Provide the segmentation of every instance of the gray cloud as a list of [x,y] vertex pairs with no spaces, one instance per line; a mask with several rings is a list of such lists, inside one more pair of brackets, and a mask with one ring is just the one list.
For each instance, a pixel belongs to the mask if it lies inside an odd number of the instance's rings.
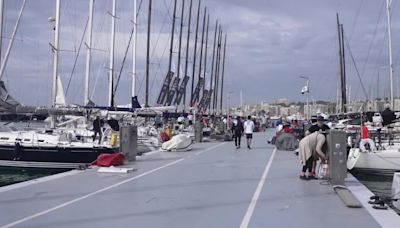
[[[226,71],[226,91],[234,91],[232,104],[239,104],[239,90],[243,91],[245,102],[257,103],[263,100],[269,101],[282,97],[287,97],[293,100],[305,100],[298,92],[305,82],[299,75],[309,75],[313,99],[335,100],[338,82],[338,59],[336,21],[336,12],[339,12],[342,22],[359,70],[363,73],[363,80],[371,96],[375,96],[377,90],[376,85],[378,70],[380,74],[381,97],[388,82],[388,61],[385,10],[381,15],[376,35],[374,31],[384,1],[342,0],[331,1],[309,0],[298,1],[292,0],[255,0],[251,1],[229,0],[205,0],[201,3],[208,6],[211,15],[209,41],[209,63],[211,63],[212,42],[215,20],[219,19],[222,23],[223,29],[228,35]],[[53,42],[51,25],[47,22],[47,18],[54,15],[55,0],[37,0],[28,2],[12,53],[7,68],[5,78],[11,93],[25,104],[49,104],[52,57],[49,42]],[[150,103],[154,103],[167,70],[170,28],[171,30],[171,0],[155,1],[152,28],[152,44],[153,54],[151,72],[152,79]],[[93,53],[91,89],[96,85],[94,100],[100,104],[107,104],[107,76],[109,41],[109,30],[111,1],[103,1],[97,0],[96,7],[94,33],[94,45],[98,50]],[[65,85],[69,79],[87,16],[88,1],[64,0],[63,4],[61,46],[63,50],[61,54],[60,71]],[[120,1],[118,7],[116,69],[120,68],[131,29],[132,9],[132,1]],[[144,95],[144,81],[147,11],[147,1],[144,1],[139,15],[137,67],[139,79],[138,83],[140,100]],[[78,59],[77,66],[68,95],[70,102],[81,103],[85,53],[84,47]],[[398,76],[400,50],[400,37],[399,4],[393,2],[393,51],[395,58],[395,75],[397,80]],[[117,98],[119,104],[128,103],[130,94],[131,52],[129,52]],[[6,22],[3,36],[9,38],[22,0],[6,2]],[[352,61],[347,51],[347,73],[353,99],[363,97]],[[3,55],[9,39],[3,39]],[[192,40],[190,52],[190,63],[192,60]],[[186,31],[182,43],[186,44]],[[367,53],[371,45],[371,50],[367,61]],[[195,38],[192,32],[191,39]]]

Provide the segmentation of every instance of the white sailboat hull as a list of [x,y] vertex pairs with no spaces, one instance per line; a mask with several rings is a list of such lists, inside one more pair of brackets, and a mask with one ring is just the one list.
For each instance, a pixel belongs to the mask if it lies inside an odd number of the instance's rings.
[[357,169],[364,169],[387,170],[391,170],[395,171],[400,170],[400,153],[398,148],[389,149],[370,152],[361,152],[359,148],[352,148],[349,153],[347,164],[347,168],[350,170],[354,168]]

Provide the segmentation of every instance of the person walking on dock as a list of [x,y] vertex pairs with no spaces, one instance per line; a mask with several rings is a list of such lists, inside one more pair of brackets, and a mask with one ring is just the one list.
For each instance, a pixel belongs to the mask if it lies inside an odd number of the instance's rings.
[[244,130],[246,135],[247,145],[248,149],[251,149],[251,144],[253,132],[255,128],[254,122],[251,120],[251,116],[248,116],[248,119],[245,121],[244,126]]
[[241,144],[241,137],[244,131],[243,123],[242,122],[240,118],[241,117],[237,117],[236,122],[232,127],[233,134],[235,142],[236,149],[239,149]]

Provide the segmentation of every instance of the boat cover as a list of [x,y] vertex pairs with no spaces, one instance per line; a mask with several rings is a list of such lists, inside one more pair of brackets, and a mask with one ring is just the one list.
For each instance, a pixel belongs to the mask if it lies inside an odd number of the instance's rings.
[[293,134],[289,133],[281,133],[276,139],[275,144],[278,150],[285,150],[292,151],[298,148],[299,144],[296,138]]
[[172,139],[162,144],[162,149],[165,150],[169,151],[174,150],[174,151],[179,150],[189,150],[192,143],[192,140],[188,135],[184,134],[180,134],[172,137]]
[[91,164],[94,165],[105,167],[116,166],[123,165],[125,157],[122,153],[115,153],[111,154],[100,154],[96,160]]

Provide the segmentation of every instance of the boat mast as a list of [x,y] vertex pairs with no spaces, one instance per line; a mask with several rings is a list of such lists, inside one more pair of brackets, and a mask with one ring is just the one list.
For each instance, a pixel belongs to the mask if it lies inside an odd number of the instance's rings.
[[4,0],[0,0],[0,63],[1,61],[2,45],[3,29],[3,21],[4,5]]
[[343,100],[344,107],[343,111],[346,112],[347,112],[346,103],[347,105],[348,101],[346,97],[347,90],[346,73],[346,64],[345,57],[344,40],[344,33],[343,24],[340,25],[341,34],[342,48],[341,46],[342,59],[343,77],[343,83],[344,83],[343,87],[344,101]]
[[215,77],[214,92],[213,109],[217,110],[218,108],[218,100],[219,74],[220,54],[222,34],[222,29],[220,24],[219,28],[219,32],[217,44],[216,64],[215,67]]
[[112,5],[112,11],[111,18],[112,16],[111,33],[111,43],[110,52],[109,79],[109,107],[114,107],[114,90],[113,92],[114,84],[114,51],[115,41],[115,37],[116,9],[116,0],[113,0]]
[[[7,64],[8,58],[14,42],[16,33],[18,29],[21,17],[26,4],[26,0],[23,1],[23,2],[17,18],[17,20],[12,33],[11,39],[5,54],[4,59],[2,62],[0,70],[0,79],[1,79],[4,73],[6,64]],[[1,28],[0,30],[2,30],[2,25],[1,23]],[[0,36],[0,41],[2,38],[2,36]],[[57,38],[58,40],[58,36],[57,34]],[[58,46],[58,42],[57,40],[57,44]],[[53,85],[54,87],[54,83],[53,81]],[[3,9],[0,10],[3,11]],[[1,42],[0,44],[1,46]],[[1,51],[1,47],[0,49]],[[58,53],[56,54],[58,55]],[[58,58],[58,56],[56,57]],[[52,69],[54,70],[54,68]],[[54,73],[54,71],[52,72]],[[56,81],[55,79],[54,81]],[[55,97],[55,95],[53,96]],[[54,99],[55,102],[55,98]],[[2,16],[1,17],[2,19]],[[58,49],[57,50],[58,52]]]
[[[187,38],[186,45],[186,52],[185,69],[185,76],[188,76],[188,66],[189,52],[190,34],[191,22],[192,4],[193,0],[190,0],[189,15]],[[186,108],[186,86],[185,89],[183,97],[184,111]]]
[[346,99],[346,89],[345,72],[345,68],[344,64],[345,64],[343,57],[344,57],[344,39],[342,25],[339,21],[339,16],[337,13],[337,26],[338,32],[339,52],[339,57],[340,73],[340,77],[341,95],[341,99],[340,108],[343,113],[346,113]]
[[[216,20],[215,29],[214,39],[213,44],[213,50],[212,61],[211,70],[210,87],[210,91],[213,90],[214,73],[215,56],[216,42],[217,38],[218,24],[218,20]],[[211,98],[208,106],[209,104],[209,109],[211,109]],[[210,99],[212,94],[213,95],[214,94],[210,93]]]
[[393,80],[393,75],[394,71],[393,69],[392,50],[391,31],[391,25],[390,10],[391,0],[388,0],[386,1],[387,5],[387,14],[388,32],[388,36],[389,54],[389,59],[390,85],[390,95],[391,107],[394,111],[395,108],[394,105],[394,99]]
[[206,79],[207,60],[208,41],[209,27],[209,13],[207,16],[207,20],[206,35],[205,48],[204,63],[203,78],[204,78],[203,93],[204,94],[205,85]]
[[[177,0],[175,0],[174,3],[173,17],[172,26],[171,36],[170,47],[169,65],[168,69],[170,73],[172,70],[172,64],[173,48],[174,39],[175,29],[176,13]],[[169,89],[168,88],[167,94],[169,93]]]
[[[205,7],[204,12],[202,28],[202,34],[201,43],[200,52],[200,56],[199,71],[198,78],[199,82],[201,80],[202,68],[203,51],[204,41],[205,26],[206,22],[207,7]],[[203,93],[204,90],[204,84],[206,83],[203,83],[203,89],[200,88]],[[200,91],[199,92],[200,94]]]
[[227,34],[225,34],[224,48],[222,64],[222,72],[221,85],[221,89],[220,106],[220,111],[222,115],[223,98],[224,79],[225,63],[226,46],[227,38]]
[[149,0],[148,16],[148,20],[147,39],[147,47],[146,66],[146,81],[145,100],[145,107],[149,107],[149,101],[148,103],[149,93],[149,73],[150,55],[150,42],[151,18],[152,4],[152,0]]
[[179,39],[178,50],[178,60],[177,73],[177,77],[180,78],[180,72],[181,56],[182,40],[183,25],[184,9],[185,5],[184,0],[182,0],[181,18],[180,31]]
[[52,91],[52,107],[55,107],[56,103],[57,86],[58,68],[59,48],[59,40],[60,20],[60,1],[62,0],[57,0],[56,3],[56,9],[55,30],[54,44],[53,51],[54,52],[53,59],[53,72]]
[[89,3],[89,14],[88,29],[88,33],[86,47],[86,69],[85,73],[84,92],[84,106],[88,105],[89,101],[89,81],[90,75],[91,57],[92,37],[93,16],[94,1],[95,0],[90,0]]
[[132,95],[131,93],[132,98],[136,96],[137,96],[136,93],[136,52],[137,34],[137,0],[134,0],[133,5],[133,13],[134,11],[133,20],[133,38],[134,40],[132,46]]
[[195,40],[194,47],[194,55],[193,60],[192,75],[191,92],[191,102],[190,106],[192,107],[194,104],[192,102],[193,98],[194,86],[194,78],[195,74],[196,56],[197,48],[198,32],[199,22],[200,10],[201,0],[199,0],[198,7],[197,17],[196,30]]

